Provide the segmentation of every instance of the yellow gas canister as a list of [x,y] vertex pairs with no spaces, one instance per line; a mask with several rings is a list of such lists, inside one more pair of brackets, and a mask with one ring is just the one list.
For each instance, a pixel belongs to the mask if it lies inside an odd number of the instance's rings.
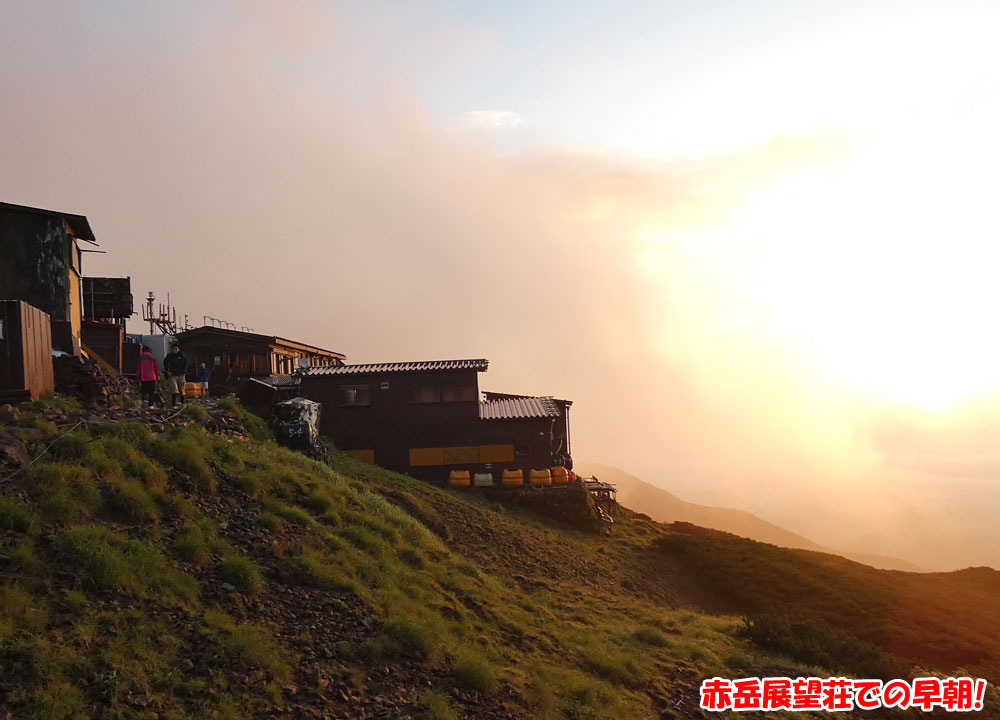
[[522,487],[524,483],[523,471],[519,469],[506,469],[503,471],[502,482],[505,487]]
[[456,487],[469,487],[471,483],[470,476],[470,472],[467,470],[451,470],[449,476],[449,485]]
[[531,469],[529,476],[529,482],[534,487],[546,487],[551,486],[552,482],[551,474],[549,468],[543,469]]
[[569,472],[565,467],[559,466],[551,468],[551,476],[552,484],[559,485],[568,484],[569,480]]

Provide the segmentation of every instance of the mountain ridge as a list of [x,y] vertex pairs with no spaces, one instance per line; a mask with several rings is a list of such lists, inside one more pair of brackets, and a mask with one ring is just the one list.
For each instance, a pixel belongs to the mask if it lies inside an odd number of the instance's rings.
[[576,464],[577,472],[583,476],[596,476],[617,486],[619,502],[633,510],[647,515],[653,520],[664,523],[683,522],[786,548],[807,550],[837,555],[878,569],[911,572],[930,572],[930,570],[900,558],[847,551],[824,546],[806,537],[788,530],[744,510],[703,505],[687,502],[670,492],[615,467],[600,463],[584,461]]

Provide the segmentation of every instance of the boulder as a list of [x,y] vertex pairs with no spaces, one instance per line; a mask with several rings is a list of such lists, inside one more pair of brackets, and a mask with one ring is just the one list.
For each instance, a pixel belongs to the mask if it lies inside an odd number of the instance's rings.
[[12,425],[18,423],[21,418],[21,413],[17,408],[9,404],[0,405],[0,424],[5,425]]
[[30,463],[31,459],[24,443],[16,437],[5,432],[6,433],[0,434],[0,460],[12,465],[19,467],[25,467]]

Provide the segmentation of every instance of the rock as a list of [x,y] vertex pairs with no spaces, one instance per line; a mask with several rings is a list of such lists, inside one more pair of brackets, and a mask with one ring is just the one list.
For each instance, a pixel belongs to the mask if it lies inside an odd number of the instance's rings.
[[227,582],[223,582],[221,585],[222,589],[228,592],[232,592],[236,590],[235,586]]
[[22,441],[15,437],[8,434],[0,435],[0,460],[14,466],[21,467],[27,466],[31,460],[26,447]]
[[138,707],[144,707],[148,706],[150,702],[150,698],[146,695],[142,694],[135,694],[127,696],[128,702],[132,705]]
[[21,412],[16,408],[10,404],[0,405],[0,424],[7,425],[15,424],[21,420]]
[[194,668],[194,662],[187,658],[183,658],[180,663],[181,669],[185,672],[191,672]]

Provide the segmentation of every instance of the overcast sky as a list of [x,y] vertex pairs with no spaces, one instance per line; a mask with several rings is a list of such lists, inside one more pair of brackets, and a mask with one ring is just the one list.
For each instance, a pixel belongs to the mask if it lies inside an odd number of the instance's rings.
[[168,294],[194,325],[206,315],[345,352],[350,361],[490,357],[482,388],[572,398],[575,455],[621,467],[693,501],[744,508],[825,544],[897,555],[933,568],[1000,563],[997,432],[1000,428],[996,195],[1000,6],[992,2],[567,2],[51,2],[8,0],[0,7],[0,200],[86,214],[107,254],[86,256],[86,274],[131,275],[134,296]]

